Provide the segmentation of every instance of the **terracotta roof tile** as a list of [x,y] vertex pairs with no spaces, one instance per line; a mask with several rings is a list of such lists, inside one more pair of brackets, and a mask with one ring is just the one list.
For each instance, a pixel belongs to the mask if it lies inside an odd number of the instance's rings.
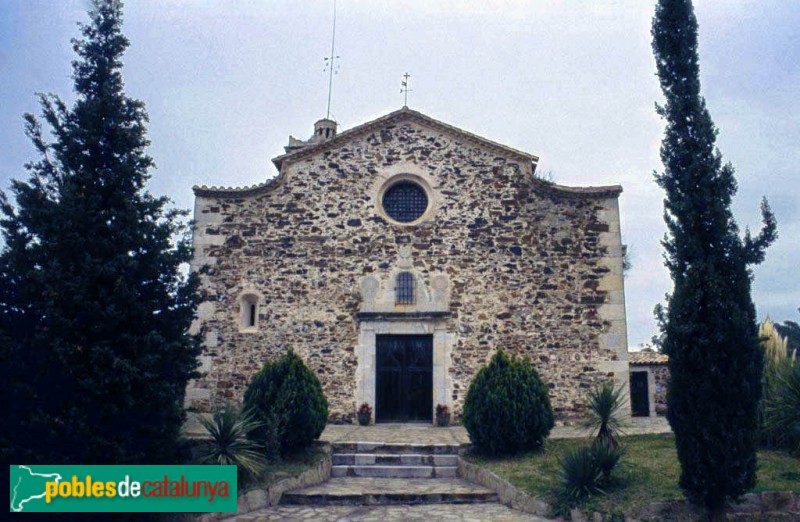
[[629,352],[629,365],[650,365],[667,364],[669,359],[667,355],[655,352],[639,351],[641,352]]

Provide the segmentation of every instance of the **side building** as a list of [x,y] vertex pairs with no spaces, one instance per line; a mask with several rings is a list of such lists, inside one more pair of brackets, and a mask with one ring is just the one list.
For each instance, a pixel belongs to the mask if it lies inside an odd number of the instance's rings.
[[636,352],[630,352],[629,356],[630,372],[630,387],[632,416],[665,416],[667,409],[667,394],[669,382],[668,356],[660,353],[654,352],[651,348]]

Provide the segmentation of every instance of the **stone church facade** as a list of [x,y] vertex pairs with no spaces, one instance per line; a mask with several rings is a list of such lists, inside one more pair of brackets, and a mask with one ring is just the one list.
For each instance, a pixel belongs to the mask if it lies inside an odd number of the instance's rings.
[[266,183],[244,188],[195,187],[194,258],[191,269],[200,274],[205,295],[194,327],[205,336],[200,378],[190,383],[186,401],[197,410],[208,411],[218,400],[240,400],[253,373],[291,347],[319,377],[329,402],[332,422],[352,422],[359,404],[372,404],[378,421],[431,421],[436,404],[448,405],[458,419],[472,377],[499,348],[509,353],[529,356],[548,386],[556,417],[564,423],[581,415],[586,389],[603,380],[614,380],[627,388],[629,375],[618,199],[620,186],[571,188],[536,178],[537,157],[495,143],[405,108],[339,134],[333,121],[320,120],[310,141],[291,139],[286,153],[272,160],[280,174]]

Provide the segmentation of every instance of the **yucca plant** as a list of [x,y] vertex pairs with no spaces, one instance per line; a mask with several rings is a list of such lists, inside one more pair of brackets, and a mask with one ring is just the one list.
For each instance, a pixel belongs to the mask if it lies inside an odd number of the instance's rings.
[[769,433],[774,434],[777,444],[788,449],[796,454],[800,454],[800,364],[794,364],[778,374],[774,391],[774,395],[767,406],[765,418],[765,428]]
[[624,424],[623,417],[623,409],[627,403],[623,396],[624,390],[623,386],[616,386],[609,381],[590,390],[585,402],[588,412],[588,416],[584,422],[584,426],[596,434],[596,439],[613,448],[619,447],[619,436],[624,435],[623,428]]
[[610,480],[611,474],[621,460],[625,453],[625,448],[621,446],[615,447],[599,439],[595,439],[591,446],[591,450],[596,466],[600,469],[602,477],[601,484],[607,484]]
[[202,418],[201,422],[209,435],[209,439],[203,441],[198,449],[198,461],[203,464],[226,465],[236,465],[241,478],[255,478],[263,472],[266,466],[266,460],[261,446],[247,437],[249,433],[261,427],[261,423],[257,421],[249,414],[229,404],[215,411],[211,418]]
[[565,453],[559,460],[561,468],[561,476],[563,483],[563,494],[570,505],[591,495],[604,493],[600,487],[603,479],[602,473],[591,447],[584,446]]

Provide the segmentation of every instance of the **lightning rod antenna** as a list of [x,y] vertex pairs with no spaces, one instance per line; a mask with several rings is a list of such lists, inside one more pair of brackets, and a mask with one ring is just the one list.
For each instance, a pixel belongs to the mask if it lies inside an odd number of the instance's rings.
[[335,46],[336,24],[336,0],[334,0],[333,5],[334,5],[333,14],[333,24],[331,44],[331,52],[328,64],[329,70],[329,81],[328,98],[326,119],[330,119],[331,100],[332,90],[332,81],[334,73],[334,61],[340,57],[335,55]]

